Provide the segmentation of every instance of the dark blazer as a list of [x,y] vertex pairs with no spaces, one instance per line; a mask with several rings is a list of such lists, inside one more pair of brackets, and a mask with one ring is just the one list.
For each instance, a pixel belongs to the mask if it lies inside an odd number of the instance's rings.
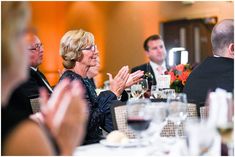
[[233,92],[234,86],[234,60],[229,58],[219,57],[208,57],[198,66],[194,69],[188,78],[185,86],[183,91],[187,94],[187,96],[188,100],[194,102],[198,104],[204,104],[205,101],[207,96],[208,91],[213,91],[217,88],[221,88],[226,90],[229,92]]
[[[9,100],[8,104],[9,108],[13,109],[17,112],[21,112],[22,114],[29,115],[33,113],[30,102],[30,98],[33,97],[38,97],[39,95],[39,88],[44,87],[48,90],[49,94],[50,93],[52,92],[50,91],[42,80],[41,77],[43,77],[45,81],[47,81],[48,82],[45,76],[40,72],[39,73],[39,74],[30,68],[30,74],[28,80],[16,88],[12,94]],[[50,85],[49,82],[48,84]]]
[[150,64],[151,63],[145,63],[147,64],[143,64],[138,66],[131,69],[131,73],[132,73],[136,71],[141,70],[145,72],[143,73],[150,72],[153,76],[153,85],[156,85],[156,79],[152,68]]
[[43,81],[42,79],[44,79],[50,87],[51,87],[48,81],[42,72],[38,71],[40,70],[34,71],[34,70],[30,68],[30,77],[28,81],[24,84],[24,88],[26,89],[28,93],[27,95],[39,95],[39,88],[44,87],[48,90],[49,93],[51,93],[51,92]]

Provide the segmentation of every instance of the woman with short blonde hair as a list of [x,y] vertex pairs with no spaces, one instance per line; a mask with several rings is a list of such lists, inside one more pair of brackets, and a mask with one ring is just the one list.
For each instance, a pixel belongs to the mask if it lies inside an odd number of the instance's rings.
[[89,117],[87,129],[87,134],[84,143],[85,144],[97,143],[102,137],[102,132],[101,128],[109,132],[113,130],[112,120],[111,116],[110,107],[111,101],[117,100],[117,96],[120,96],[124,88],[129,75],[128,72],[128,67],[126,66],[121,69],[118,74],[114,79],[113,83],[114,87],[110,90],[102,93],[97,96],[94,88],[87,78],[88,76],[88,71],[90,67],[96,66],[97,62],[98,49],[97,48],[94,41],[94,36],[89,32],[88,32],[81,29],[77,30],[72,30],[65,33],[61,40],[60,47],[60,54],[63,59],[63,66],[66,68],[60,79],[61,81],[65,78],[69,78],[71,80],[80,80],[86,88],[86,98],[89,105]]
[[81,60],[82,56],[82,50],[86,49],[88,46],[93,45],[94,45],[94,35],[89,32],[85,32],[85,31],[81,29],[79,30],[75,30],[69,31],[62,37],[60,47],[60,55],[62,56],[63,60],[63,66],[67,69],[75,68],[74,67],[77,60]]

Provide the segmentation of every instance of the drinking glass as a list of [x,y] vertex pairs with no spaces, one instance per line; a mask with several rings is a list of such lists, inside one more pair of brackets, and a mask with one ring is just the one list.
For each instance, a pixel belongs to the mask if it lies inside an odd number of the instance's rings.
[[143,96],[144,94],[148,89],[148,83],[147,79],[144,79],[142,80],[136,84],[135,84],[131,86],[131,93],[134,99],[135,98],[137,99],[141,97],[144,98]]
[[157,85],[152,85],[151,88],[151,96],[156,99],[158,98],[158,90]]
[[[201,156],[208,155],[210,152],[213,146],[217,141],[216,133],[214,129],[209,126],[208,126],[206,121],[200,121],[200,119],[188,119],[186,122],[185,127],[186,141],[188,153],[188,155],[197,156]],[[212,152],[217,154],[213,154],[218,156],[217,152]]]
[[147,106],[146,107],[146,114],[147,114],[151,117],[152,121],[151,122],[148,130],[145,130],[147,131],[143,133],[143,136],[145,136],[150,139],[150,142],[153,143],[159,140],[161,131],[162,129],[167,123],[166,119],[167,115],[167,104],[164,102],[153,102]]
[[148,129],[149,126],[151,121],[151,117],[149,114],[145,114],[147,113],[147,109],[146,106],[152,102],[148,99],[130,99],[127,103],[127,123],[128,125],[135,133],[139,143],[139,147],[141,144],[141,132],[142,132]]
[[[233,141],[234,137],[233,138],[234,118],[234,105],[232,95],[231,93],[227,93],[226,101],[225,104],[221,104],[220,112],[227,111],[223,113],[225,114],[220,114],[222,121],[220,119],[220,122],[217,121],[216,127],[219,134],[220,134],[222,141],[228,148],[228,154],[229,156],[233,156],[234,154],[234,145]],[[222,107],[223,105],[223,109]]]
[[141,97],[144,98],[144,92],[145,94],[148,90],[148,80],[146,79],[144,79],[140,81],[139,84],[141,85],[142,89]]
[[175,127],[175,134],[176,138],[179,138],[178,133],[178,129],[180,124],[185,120],[186,120],[187,116],[187,98],[185,93],[180,93],[175,95],[171,95],[167,98],[168,108],[168,120],[172,121],[174,123]]
[[138,99],[141,95],[142,91],[142,88],[140,84],[135,84],[131,86],[131,94],[134,99]]
[[163,99],[164,98],[166,99],[171,96],[175,97],[175,89],[166,89],[162,90]]

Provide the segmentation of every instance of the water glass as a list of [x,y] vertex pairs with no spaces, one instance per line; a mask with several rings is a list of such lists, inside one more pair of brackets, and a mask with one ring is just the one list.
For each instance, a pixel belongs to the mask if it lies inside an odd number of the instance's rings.
[[175,127],[175,135],[178,139],[178,129],[180,124],[185,120],[186,120],[187,116],[187,98],[185,93],[180,93],[175,95],[171,95],[167,98],[168,108],[168,120],[172,121],[174,123]]
[[166,99],[171,96],[175,97],[175,89],[164,89],[163,91],[162,89],[162,94],[163,96],[162,97]]
[[147,79],[144,79],[142,80],[136,84],[132,85],[131,88],[131,93],[134,99],[135,98],[137,99],[141,97],[144,98],[144,93],[147,92],[148,88],[148,83]]
[[144,132],[143,136],[144,136],[151,140],[149,141],[152,143],[157,142],[155,141],[159,140],[161,131],[162,129],[167,123],[166,119],[167,115],[167,104],[164,102],[153,102],[147,106],[146,107],[146,115],[147,113],[150,117],[151,116],[152,121],[151,121],[149,129]]
[[156,99],[160,96],[158,96],[159,91],[158,90],[157,85],[152,85],[151,88],[151,96]]

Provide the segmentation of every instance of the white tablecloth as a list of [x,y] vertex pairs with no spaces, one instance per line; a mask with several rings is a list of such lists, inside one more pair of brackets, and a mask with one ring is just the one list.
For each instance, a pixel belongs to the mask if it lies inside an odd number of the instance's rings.
[[[77,147],[73,155],[76,156],[128,156],[132,157],[139,156],[174,156],[185,155],[189,155],[187,151],[186,144],[185,140],[180,140],[174,143],[169,142],[169,140],[163,139],[162,139],[157,142],[147,146],[143,147],[108,147],[101,144],[94,144],[83,146]],[[212,147],[209,152],[203,155],[214,156],[219,156],[220,154],[220,138],[216,138]]]

